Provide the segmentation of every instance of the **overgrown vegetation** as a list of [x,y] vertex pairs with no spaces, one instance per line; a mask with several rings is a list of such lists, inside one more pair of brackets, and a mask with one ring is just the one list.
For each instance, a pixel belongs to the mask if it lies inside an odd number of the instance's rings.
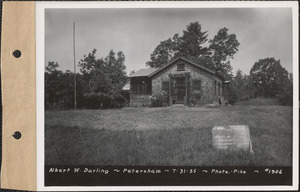
[[[118,51],[117,55],[111,50],[107,57],[99,59],[96,58],[96,48],[92,52],[87,55],[79,62],[80,72],[76,74],[76,86],[77,108],[90,108],[94,109],[103,108],[118,108],[124,106],[128,99],[128,93],[121,91],[126,82],[127,78],[125,70],[126,68],[124,64],[125,58],[124,54]],[[59,70],[59,64],[56,62],[49,62],[46,67],[45,78],[45,109],[60,108],[74,108],[74,73],[68,70],[65,72]]]
[[228,29],[224,27],[220,29],[213,39],[208,40],[208,31],[203,31],[201,24],[198,22],[193,22],[186,26],[188,27],[183,31],[183,35],[176,34],[171,38],[160,42],[160,43],[154,50],[150,56],[150,60],[145,64],[148,66],[153,68],[158,68],[162,67],[170,62],[170,61],[179,57],[184,57],[191,61],[198,62],[205,66],[209,68],[217,69],[218,73],[226,78],[228,78],[232,68],[230,64],[230,61],[237,52],[240,44],[235,34],[230,34]]
[[[229,104],[234,104],[241,101],[248,101],[253,98],[259,97],[272,98],[276,98],[281,105],[292,105],[292,75],[287,72],[285,68],[281,66],[280,61],[273,58],[264,58],[254,63],[249,75],[242,74],[242,71],[238,70],[235,76],[232,73],[232,68],[230,61],[237,52],[240,44],[235,34],[234,33],[230,34],[227,28],[221,28],[213,38],[209,40],[207,31],[203,31],[201,24],[198,22],[193,22],[186,26],[188,27],[183,31],[183,35],[175,34],[173,37],[163,41],[155,48],[150,57],[150,60],[145,64],[148,66],[158,68],[162,67],[177,57],[184,57],[196,63],[200,63],[206,67],[215,70],[220,75],[230,82],[227,93],[225,97]],[[198,105],[195,101],[195,97],[191,97],[191,106]]]
[[276,100],[277,103],[281,105],[287,105],[292,106],[293,92],[293,78],[292,74],[288,74],[287,70],[281,66],[280,61],[273,58],[266,58],[260,60],[254,64],[251,70],[249,75],[242,74],[242,71],[238,70],[236,74],[232,79],[229,85],[228,99],[230,104],[243,101],[257,101],[253,98],[258,98],[257,100],[264,98],[267,100]]
[[[280,61],[272,57],[261,59],[254,63],[249,75],[245,75],[239,70],[233,76],[230,61],[237,52],[240,44],[235,34],[230,34],[227,28],[221,28],[215,36],[209,40],[207,31],[203,31],[201,24],[198,22],[191,22],[187,27],[182,36],[176,33],[173,37],[161,42],[154,50],[145,66],[158,68],[164,66],[172,60],[180,57],[184,57],[194,62],[199,63],[210,69],[216,70],[217,74],[223,76],[226,80],[230,82],[225,97],[229,104],[235,104],[236,102],[249,101],[254,98],[260,97],[275,99],[282,105],[292,105],[293,95],[293,81],[292,74],[288,74],[287,70],[281,65]],[[125,55],[121,52],[116,53],[112,51],[104,58],[96,59],[96,48],[91,53],[83,56],[79,63],[80,73],[76,73],[76,88],[77,108],[83,108],[100,109],[107,108],[119,108],[125,106],[129,99],[128,92],[123,92],[121,88],[126,84],[127,78],[125,70]],[[64,72],[59,70],[59,64],[56,62],[48,62],[45,73],[45,108],[48,109],[74,108],[74,74],[68,70]],[[205,98],[205,94],[202,96],[194,95],[190,98],[191,106],[202,105],[212,98]],[[151,100],[151,107],[159,107],[164,106],[168,101],[157,94]],[[197,102],[196,97],[201,97],[201,103]]]
[[168,101],[168,97],[164,94],[157,94],[153,95],[150,99],[150,107],[166,107],[168,104],[167,105]]
[[[268,106],[235,106],[223,108],[131,108],[100,110],[50,111],[45,112],[45,155],[46,165],[162,165],[171,166],[181,165],[206,166],[290,166],[292,162],[292,108],[284,106]],[[212,128],[216,125],[235,125],[244,124],[249,125],[254,154],[242,151],[238,152],[225,152],[217,151],[212,148]]]
[[276,105],[280,105],[280,102],[279,104],[278,99],[274,98],[275,99],[270,98],[258,97],[257,98],[253,98],[249,100],[244,101],[240,101],[235,104],[238,105],[246,105],[261,106]]

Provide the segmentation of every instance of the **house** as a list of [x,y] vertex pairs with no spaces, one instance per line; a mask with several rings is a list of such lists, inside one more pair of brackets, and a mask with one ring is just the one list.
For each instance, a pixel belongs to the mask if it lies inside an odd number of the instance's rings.
[[130,80],[130,106],[148,106],[150,103],[150,99],[159,95],[164,97],[167,105],[171,106],[176,104],[187,105],[202,105],[211,104],[217,102],[221,104],[224,100],[223,93],[223,89],[228,90],[224,87],[226,84],[225,79],[216,73],[216,70],[209,68],[203,63],[196,63],[181,57],[179,57],[163,67],[159,68],[141,69],[129,76]]

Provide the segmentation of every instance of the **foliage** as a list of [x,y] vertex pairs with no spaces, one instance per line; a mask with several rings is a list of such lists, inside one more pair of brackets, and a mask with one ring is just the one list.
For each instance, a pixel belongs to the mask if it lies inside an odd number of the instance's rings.
[[204,43],[208,41],[207,36],[207,31],[202,32],[202,28],[199,22],[190,23],[187,27],[187,29],[183,31],[183,36],[176,34],[171,38],[160,42],[160,43],[154,50],[150,57],[150,61],[147,62],[146,65],[152,68],[158,68],[162,67],[174,59],[181,56],[184,57],[194,57],[199,58],[203,56],[209,55],[210,53],[208,48],[203,46]]
[[84,101],[83,105],[87,108],[94,109],[99,109],[115,108],[119,108],[123,107],[126,102],[125,95],[125,94],[123,91],[120,95],[114,96],[104,93],[98,92],[100,93],[88,93],[84,95]]
[[[123,86],[125,85],[127,80],[124,63],[126,58],[122,52],[118,52],[117,55],[111,50],[106,58],[96,59],[96,48],[92,52],[87,55],[79,62],[80,72],[76,74],[77,108],[111,108],[122,107],[126,102],[128,97],[122,90]],[[45,105],[46,109],[53,108],[70,108],[74,107],[74,73],[68,70],[65,72],[58,70],[59,66],[57,62],[49,62],[46,67],[45,78]]]
[[190,57],[195,57],[199,58],[200,56],[204,56],[209,54],[209,51],[207,47],[203,47],[203,44],[208,41],[207,36],[208,36],[207,31],[203,32],[202,31],[201,23],[200,25],[199,22],[192,22],[194,23],[190,23],[187,27],[187,30],[184,30],[183,33],[182,37],[178,37],[177,46],[175,46],[175,57],[181,57],[179,56],[185,57],[192,56]]
[[153,52],[150,56],[150,61],[147,62],[146,65],[152,68],[158,68],[162,67],[168,63],[172,60],[175,54],[175,50],[174,49],[175,43],[176,43],[174,38],[172,39],[170,38],[164,41],[161,41],[159,45],[155,48]]
[[282,92],[283,87],[289,84],[288,72],[285,68],[281,66],[280,61],[281,60],[276,60],[273,58],[264,58],[266,59],[261,59],[253,65],[250,72],[250,76],[252,77],[253,84],[256,88],[256,93],[255,91],[256,96],[261,96],[274,98],[278,94]]
[[[48,62],[48,65],[46,66],[45,79],[45,107],[46,109],[57,108],[72,108],[74,105],[74,75],[71,71],[67,70],[65,73],[59,70],[58,71],[59,65],[57,62]],[[79,81],[77,84],[77,98],[79,102],[82,98],[82,94],[81,89],[82,85]],[[75,78],[80,79],[80,75],[78,73]]]
[[279,92],[276,96],[280,104],[285,105],[292,106],[293,104],[293,76],[291,73],[289,76],[289,81],[284,85],[286,86],[282,86]]
[[269,98],[259,97],[255,97],[257,98],[253,98],[249,100],[242,101],[238,101],[236,104],[236,105],[240,105],[255,106],[265,106],[278,105],[280,104],[276,98]]
[[150,99],[150,107],[166,107],[167,105],[167,96],[164,94],[157,94],[153,95]]
[[[282,67],[279,60],[275,60],[274,58],[268,58],[264,59],[261,59],[253,65],[249,75],[244,75],[239,69],[235,76],[231,80],[229,86],[229,90],[227,98],[230,104],[233,104],[237,102],[242,103],[246,103],[243,101],[247,101],[249,105],[252,104],[254,105],[258,103],[262,100],[261,98],[267,99],[268,98],[273,101],[272,104],[292,105],[292,97],[293,81],[292,74],[288,74],[285,68]],[[264,101],[268,103],[269,99]]]
[[232,69],[229,59],[232,59],[234,54],[236,54],[238,50],[238,48],[240,44],[237,39],[235,34],[228,34],[228,29],[224,27],[224,28],[220,29],[218,32],[210,42],[210,44],[209,48],[214,51],[213,52],[212,59],[214,61],[215,65],[216,68],[219,69],[219,73],[225,77],[226,78],[228,78],[228,74],[230,73]]
[[248,75],[243,74],[241,70],[238,70],[236,74],[232,79],[229,85],[229,91],[230,89],[229,96],[229,103],[232,104],[233,104],[238,101],[242,101],[249,100],[254,97],[255,88],[254,88],[251,77]]
[[[235,34],[229,34],[227,28],[223,28],[219,30],[218,34],[214,36],[214,38],[208,41],[208,35],[207,31],[202,31],[202,26],[197,22],[193,22],[188,25],[186,30],[183,30],[183,36],[176,34],[171,38],[160,42],[160,44],[155,48],[153,52],[150,56],[150,61],[147,62],[146,65],[152,68],[158,68],[162,67],[171,61],[179,57],[189,58],[187,59],[203,64],[203,57],[205,61],[206,60],[210,60],[210,62],[204,62],[209,68],[217,69],[219,74],[226,78],[226,79],[230,78],[230,75],[232,68],[230,64],[230,61],[237,52],[240,44],[237,39]],[[208,42],[209,46],[204,45]]]
[[236,88],[235,84],[230,83],[228,89],[228,94],[227,98],[228,96],[227,100],[228,98],[228,103],[232,105],[236,103],[238,99],[237,90],[237,86]]
[[129,76],[135,73],[137,71],[133,70],[131,72],[130,70]]
[[199,94],[200,95],[196,94],[192,94],[189,99],[189,105],[190,107],[195,106],[197,106],[199,103],[200,98],[201,100],[201,95]]
[[124,54],[121,52],[117,52],[117,59],[112,49],[106,58],[96,59],[96,49],[95,49],[86,56],[79,62],[80,70],[85,78],[86,83],[87,87],[85,89],[85,93],[97,93],[101,92],[103,93],[115,95],[119,95],[122,88],[126,83],[126,74],[125,70],[126,68],[124,64],[125,58]]
[[208,56],[199,57],[187,56],[186,59],[195,63],[199,63],[203,66],[209,69],[214,70],[215,70],[214,64],[210,57]]
[[211,94],[213,91],[211,87],[202,87],[202,89],[200,90],[191,90],[191,94],[189,99],[188,101],[188,105],[191,107],[199,107],[208,106],[206,105],[210,104],[214,103],[214,96],[211,95]]

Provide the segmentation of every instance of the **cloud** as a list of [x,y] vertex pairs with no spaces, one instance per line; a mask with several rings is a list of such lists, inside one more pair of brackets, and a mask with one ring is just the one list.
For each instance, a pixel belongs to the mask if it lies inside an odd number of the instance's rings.
[[180,9],[73,9],[47,9],[45,13],[45,62],[50,61],[58,61],[62,70],[73,69],[72,40],[72,26],[74,21],[76,21],[76,58],[77,62],[82,58],[84,54],[88,54],[95,47],[98,51],[97,56],[101,57],[105,57],[112,48],[115,52],[123,51],[126,58],[125,64],[128,72],[134,69],[146,68],[145,63],[150,59],[150,55],[159,42],[171,37],[176,33],[181,34],[188,24],[195,21],[199,21],[204,31],[208,31],[209,38],[213,38],[220,28],[227,27],[230,33],[236,34],[240,44],[239,51],[231,62],[233,67],[233,72],[240,68],[244,73],[248,74],[254,62],[267,56],[274,57],[281,60],[282,65],[291,72],[292,68],[292,20],[291,9],[287,8],[216,8]]

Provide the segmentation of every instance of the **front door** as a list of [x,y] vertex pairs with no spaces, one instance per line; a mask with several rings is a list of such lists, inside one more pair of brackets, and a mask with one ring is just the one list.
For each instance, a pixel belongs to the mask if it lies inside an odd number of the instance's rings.
[[177,78],[175,79],[174,88],[174,92],[175,104],[184,104],[184,98],[186,91],[186,86],[185,77],[179,77],[181,78]]

